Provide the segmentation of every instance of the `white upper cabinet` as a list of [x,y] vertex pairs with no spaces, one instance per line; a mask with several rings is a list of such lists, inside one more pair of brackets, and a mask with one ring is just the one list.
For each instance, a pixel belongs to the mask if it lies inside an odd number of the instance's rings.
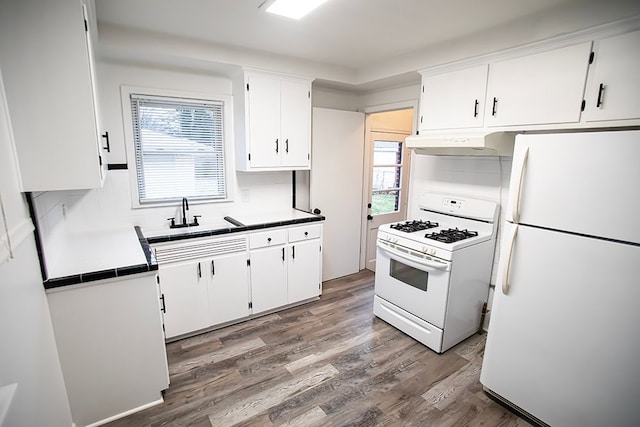
[[6,92],[24,191],[35,191],[99,188],[103,184],[107,163],[103,157],[96,113],[90,39],[88,32],[96,29],[90,2],[86,4],[89,19],[85,20],[83,2],[79,0],[66,0],[48,1],[22,0],[3,3],[0,19],[0,55]]
[[422,81],[422,90],[420,106],[421,112],[419,127],[420,131],[443,129],[477,128],[483,126],[488,65],[482,65],[476,67],[435,75],[424,75]]
[[640,119],[640,57],[640,30],[629,33],[604,39],[596,43],[593,67],[593,75],[589,80],[590,84],[587,88],[586,105],[583,119],[588,122],[619,120]]
[[242,76],[234,81],[234,101],[237,148],[236,146],[237,169],[245,171],[264,171],[310,169],[311,128],[311,80],[278,74],[253,71],[245,71]]
[[497,62],[490,65],[487,92],[485,122],[488,127],[502,126],[579,123],[582,103],[591,50],[591,41],[578,44],[504,61]]

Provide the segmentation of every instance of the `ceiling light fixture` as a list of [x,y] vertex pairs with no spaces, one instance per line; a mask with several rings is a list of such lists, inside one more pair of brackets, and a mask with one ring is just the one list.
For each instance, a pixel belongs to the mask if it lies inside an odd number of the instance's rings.
[[266,10],[267,12],[291,18],[298,20],[327,1],[328,0],[275,0]]

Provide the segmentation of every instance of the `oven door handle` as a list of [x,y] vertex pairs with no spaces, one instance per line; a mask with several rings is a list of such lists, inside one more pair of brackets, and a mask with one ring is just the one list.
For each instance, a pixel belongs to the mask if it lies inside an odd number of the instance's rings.
[[425,258],[414,258],[400,251],[393,249],[386,244],[379,241],[377,241],[377,245],[380,249],[405,260],[413,263],[417,265],[424,266],[440,270],[446,271],[450,271],[450,264],[443,262],[431,261]]

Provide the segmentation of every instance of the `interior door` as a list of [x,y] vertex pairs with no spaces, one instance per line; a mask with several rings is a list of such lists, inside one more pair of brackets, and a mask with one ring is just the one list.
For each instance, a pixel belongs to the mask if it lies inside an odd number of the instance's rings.
[[393,222],[398,222],[406,218],[406,213],[408,193],[408,183],[410,160],[410,152],[404,141],[410,133],[373,132],[368,135],[367,148],[369,155],[369,177],[367,225],[365,268],[375,271],[377,229],[380,225]]
[[322,280],[324,281],[358,272],[360,255],[364,138],[364,114],[357,112],[318,108],[314,108],[312,124],[312,166],[310,176],[310,205],[312,209],[319,209],[326,218],[323,230],[323,247]]
[[[640,318],[637,302],[640,298],[640,288],[637,284],[640,273],[640,247],[521,225],[518,229],[512,251],[508,242],[503,248],[481,375],[482,384],[550,425],[576,426],[635,425],[640,417],[640,408],[637,404],[640,393],[640,342],[637,331]],[[511,255],[508,293],[503,292],[505,261]],[[512,235],[514,225],[505,222],[504,236]]]

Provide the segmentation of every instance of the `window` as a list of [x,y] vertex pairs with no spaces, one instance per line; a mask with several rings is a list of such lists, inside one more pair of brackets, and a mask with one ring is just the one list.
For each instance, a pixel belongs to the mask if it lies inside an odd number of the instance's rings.
[[372,186],[372,199],[371,214],[376,215],[398,212],[399,208],[402,177],[402,162],[403,142],[380,140],[374,140]]
[[135,155],[138,201],[140,205],[176,201],[185,197],[195,200],[223,200],[227,198],[227,183],[225,169],[225,106],[223,101],[206,101],[135,94],[131,93],[129,97],[130,101],[133,133],[133,147]]

